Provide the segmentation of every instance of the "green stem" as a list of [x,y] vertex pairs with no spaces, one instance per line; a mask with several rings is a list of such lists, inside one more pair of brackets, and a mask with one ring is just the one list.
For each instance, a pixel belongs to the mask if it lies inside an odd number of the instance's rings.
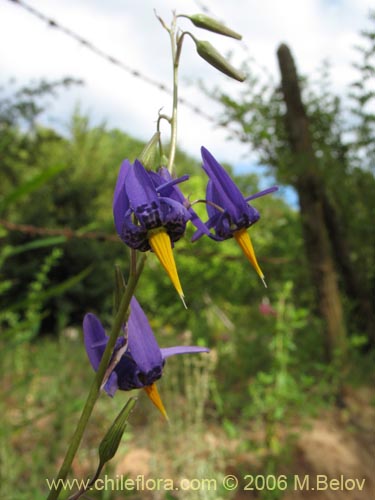
[[224,213],[225,211],[224,209],[215,203],[208,200],[203,199],[199,199],[192,202],[190,204],[191,207],[196,204],[199,203],[203,203],[211,206],[217,210],[221,213]]
[[159,138],[158,142],[159,146],[159,152],[161,161],[163,161],[164,154],[163,149],[161,138],[160,129],[160,124],[163,119],[167,121],[170,126],[171,124],[171,118],[166,115],[162,114],[159,111],[159,114],[157,122],[157,132],[159,132]]
[[171,133],[170,148],[167,168],[171,175],[172,174],[174,165],[177,143],[177,119],[178,97],[178,75],[179,61],[181,49],[181,38],[176,42],[175,34],[176,30],[176,18],[174,15],[171,28],[169,32],[171,43],[173,67],[173,91],[172,114],[170,123],[171,125]]
[[77,492],[73,495],[68,498],[68,500],[77,500],[93,486],[98,478],[105,464],[100,463],[94,476],[86,487],[83,487]]
[[56,500],[59,496],[61,490],[63,486],[63,482],[66,478],[83,436],[85,430],[100,392],[100,388],[118,337],[128,310],[131,299],[134,293],[140,276],[143,270],[146,257],[143,253],[137,269],[131,268],[129,280],[121,300],[118,311],[115,317],[109,339],[104,352],[99,366],[89,392],[87,398],[71,442],[65,456],[64,460],[58,473],[55,479],[56,488],[51,490],[46,500]]

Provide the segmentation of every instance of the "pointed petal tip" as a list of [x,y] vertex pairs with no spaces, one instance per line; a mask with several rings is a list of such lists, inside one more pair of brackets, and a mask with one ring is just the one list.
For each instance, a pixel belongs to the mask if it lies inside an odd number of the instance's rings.
[[245,201],[248,202],[252,200],[266,195],[271,194],[279,189],[278,186],[273,186],[271,187],[266,189],[252,195],[245,198]]
[[209,353],[210,349],[206,347],[194,346],[175,346],[173,347],[161,348],[161,350],[162,356],[164,360],[172,356],[179,355],[190,354],[205,353]]
[[159,410],[167,422],[169,422],[169,418],[167,413],[160,396],[159,392],[155,383],[154,383],[149,386],[144,387],[144,389],[146,393],[152,402]]
[[264,275],[258,263],[254,250],[248,231],[244,228],[234,232],[233,235],[236,241],[239,245],[245,255],[253,266],[255,270],[261,279],[266,288],[267,288]]
[[180,298],[186,310],[188,309],[187,305],[185,301],[184,294],[180,294]]
[[171,242],[170,238],[164,228],[161,228],[157,230],[149,233],[149,242],[152,249],[167,273],[172,283],[180,297],[186,309],[187,307],[184,299],[184,295],[178,274],[173,254]]

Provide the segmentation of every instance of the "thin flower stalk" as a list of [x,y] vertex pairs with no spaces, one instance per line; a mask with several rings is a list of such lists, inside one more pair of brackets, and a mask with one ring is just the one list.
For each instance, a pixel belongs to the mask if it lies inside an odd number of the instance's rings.
[[79,446],[98,397],[104,376],[115,346],[117,338],[120,334],[124,319],[127,314],[131,299],[135,291],[139,279],[143,269],[146,257],[142,255],[135,273],[130,270],[129,281],[122,298],[120,304],[118,311],[114,319],[113,326],[105,349],[97,371],[91,386],[83,409],[75,431],[67,451],[63,462],[55,479],[56,488],[51,490],[46,500],[56,500],[59,496],[63,485],[62,481],[66,479]]

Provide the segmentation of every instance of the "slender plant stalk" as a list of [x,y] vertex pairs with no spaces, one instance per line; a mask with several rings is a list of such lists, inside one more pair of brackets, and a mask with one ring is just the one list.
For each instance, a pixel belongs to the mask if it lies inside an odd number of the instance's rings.
[[64,481],[68,474],[94,407],[99,395],[101,385],[118,337],[128,310],[131,299],[135,291],[139,278],[143,270],[146,257],[143,253],[137,268],[131,266],[128,283],[120,303],[118,311],[115,317],[109,339],[102,357],[100,364],[96,373],[75,431],[61,467],[55,479],[56,488],[52,488],[46,500],[56,500],[59,496]]
[[170,36],[171,44],[173,67],[173,93],[172,110],[172,114],[170,122],[171,128],[171,134],[169,155],[167,168],[171,175],[172,174],[174,165],[177,142],[177,118],[178,96],[178,74],[180,53],[181,49],[180,42],[176,40],[176,16],[174,16],[171,27],[168,31]]
[[[68,474],[94,407],[99,395],[101,386],[112,354],[123,324],[127,315],[131,299],[133,295],[145,262],[145,255],[143,254],[137,268],[135,252],[131,253],[131,265],[128,284],[120,302],[119,308],[114,320],[108,343],[107,344],[98,369],[96,373],[75,431],[61,467],[55,479],[56,488],[51,490],[46,500],[54,500],[58,499],[64,481]],[[172,116],[168,119],[171,129],[171,134],[169,155],[167,167],[169,172],[172,174],[174,165],[177,143],[177,119],[178,97],[178,73],[180,56],[184,34],[176,36],[176,22],[177,18],[175,14],[170,28],[166,27],[163,21],[159,18],[162,24],[169,32],[171,43],[173,66],[173,91]],[[160,118],[165,118],[165,116],[159,117],[159,124]]]

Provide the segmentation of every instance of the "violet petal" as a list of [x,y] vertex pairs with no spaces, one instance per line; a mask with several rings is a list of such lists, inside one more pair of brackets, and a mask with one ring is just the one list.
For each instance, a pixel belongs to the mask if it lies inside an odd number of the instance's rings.
[[105,349],[106,345],[108,341],[108,338],[102,325],[98,318],[92,313],[89,313],[85,315],[83,323],[84,341],[85,348],[89,359],[91,364],[95,371],[98,369],[99,365]]
[[140,371],[146,373],[152,370],[157,366],[162,367],[163,361],[161,353],[147,318],[137,300],[133,297],[130,304],[131,310],[128,322],[128,345],[129,351],[133,359]]
[[105,392],[110,396],[113,397],[115,393],[119,388],[118,382],[118,378],[117,374],[114,370],[110,375],[104,387]]
[[274,192],[278,190],[278,186],[275,186],[268,188],[248,197],[244,198],[247,202],[254,199],[261,197]]
[[126,212],[129,208],[129,201],[125,189],[125,179],[129,172],[132,167],[128,160],[124,160],[120,168],[119,174],[117,180],[114,193],[113,202],[113,211],[115,226],[118,233],[121,234],[123,219]]
[[205,347],[193,346],[174,346],[176,347],[161,348],[161,352],[163,359],[167,359],[167,358],[172,356],[181,354],[200,353],[207,353],[211,350]]
[[152,202],[157,200],[157,194],[153,183],[148,173],[141,163],[136,159],[133,166],[132,164],[126,179],[125,189],[131,205],[133,209],[140,206],[149,204]]
[[219,206],[224,207],[230,215],[236,218],[246,211],[247,204],[242,194],[227,172],[225,170],[216,160],[206,148],[202,147],[201,152],[203,160],[203,168],[215,186],[216,196],[216,200]]

